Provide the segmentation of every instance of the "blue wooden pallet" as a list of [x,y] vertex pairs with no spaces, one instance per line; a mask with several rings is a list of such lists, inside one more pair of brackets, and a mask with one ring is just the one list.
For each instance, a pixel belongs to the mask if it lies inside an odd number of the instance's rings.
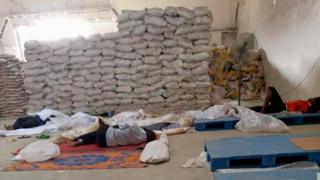
[[290,125],[294,125],[309,124],[313,124],[320,123],[320,113],[303,113],[305,114],[300,114],[282,115],[272,115],[275,117],[283,121],[285,124]]
[[217,172],[213,174],[213,180],[290,180],[288,179],[297,180],[317,180],[317,173],[319,177],[320,175],[320,169],[311,169],[293,168],[291,169],[281,169],[269,171],[246,172],[223,173]]
[[237,168],[241,168],[254,167],[259,168],[272,167],[293,162],[300,161],[311,161],[315,162],[320,163],[320,151],[306,151],[296,146],[289,141],[289,138],[296,137],[300,136],[277,135],[272,136],[244,137],[243,137],[209,140],[205,141],[205,150],[208,154],[207,159],[210,163],[211,169],[213,172],[216,169]]
[[195,129],[195,130],[200,131],[218,130],[230,129],[234,129],[235,124],[241,119],[237,117],[224,117],[226,118],[210,119],[195,119],[194,123]]
[[[194,122],[195,130],[200,131],[220,130],[233,129],[234,129],[234,125],[240,120],[238,117],[223,117],[225,118],[209,119],[195,119]],[[275,117],[283,121],[285,124],[290,125],[312,124],[320,123],[320,113],[307,113],[303,114],[283,115],[272,115]]]

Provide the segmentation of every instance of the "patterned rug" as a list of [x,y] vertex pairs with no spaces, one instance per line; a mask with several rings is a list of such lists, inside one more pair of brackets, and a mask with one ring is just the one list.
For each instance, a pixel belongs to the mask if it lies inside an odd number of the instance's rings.
[[142,144],[134,145],[123,146],[113,147],[108,147],[106,148],[97,146],[96,144],[83,145],[74,147],[67,144],[59,144],[60,153],[61,152],[81,152],[98,151],[110,151],[115,150],[113,151],[122,150],[130,150],[139,149],[143,149],[146,144],[147,143],[140,143]]
[[146,164],[141,163],[139,159],[142,151],[141,145],[136,146],[129,146],[114,148],[102,148],[98,150],[94,151],[79,151],[75,152],[69,151],[62,151],[60,156],[54,159],[47,161],[38,163],[16,162],[13,163],[4,168],[3,171],[21,171],[44,170],[72,170],[95,169],[103,169],[126,168],[141,168],[146,166]]

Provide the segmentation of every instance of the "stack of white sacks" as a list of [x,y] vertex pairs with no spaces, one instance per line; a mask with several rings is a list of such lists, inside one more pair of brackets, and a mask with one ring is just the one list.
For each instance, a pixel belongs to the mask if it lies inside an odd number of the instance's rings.
[[138,11],[124,10],[118,17],[118,32],[103,34],[95,34],[87,38],[79,37],[72,39],[66,39],[53,42],[46,42],[30,41],[25,43],[25,54],[27,62],[24,69],[25,75],[25,85],[30,95],[28,106],[30,111],[35,111],[47,107],[57,109],[67,113],[82,111],[94,114],[98,114],[110,110],[124,110],[142,108],[158,111],[162,108],[175,108],[189,106],[202,106],[210,104],[210,93],[208,89],[210,82],[208,74],[208,69],[210,30],[212,19],[211,12],[205,7],[196,8],[192,11],[183,7],[169,7],[165,9],[154,8]]
[[0,54],[0,117],[13,117],[25,115],[26,111],[25,106],[27,102],[27,98],[23,86],[23,78],[21,75],[21,71],[22,63],[16,57],[12,55]]

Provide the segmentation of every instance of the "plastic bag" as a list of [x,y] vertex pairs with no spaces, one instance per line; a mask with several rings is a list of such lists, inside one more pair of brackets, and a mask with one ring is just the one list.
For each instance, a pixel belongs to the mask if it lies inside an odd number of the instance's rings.
[[270,132],[281,133],[288,132],[289,128],[282,121],[275,118],[269,115],[261,114],[244,107],[239,106],[235,107],[237,108],[239,114],[236,116],[240,117],[240,120],[235,126],[237,129],[243,132]]
[[21,150],[18,155],[13,158],[13,160],[24,160],[28,162],[38,162],[45,161],[58,156],[60,155],[60,151],[59,147],[55,144],[49,141],[40,140],[32,143],[28,145]]
[[116,115],[112,118],[112,121],[116,124],[124,123],[125,122],[132,121],[143,120],[145,115],[144,116],[144,111],[142,109],[138,109],[140,110],[129,112],[122,112]]
[[225,105],[216,105],[209,108],[204,111],[190,111],[185,113],[188,114],[192,114],[197,119],[214,119],[222,117],[229,116],[233,115],[234,114],[229,114],[230,110],[231,108],[232,110],[232,106],[228,104],[223,104]]
[[207,157],[207,153],[204,151],[203,150],[197,158],[193,158],[189,159],[186,163],[182,165],[183,168],[198,167],[208,167]]
[[170,156],[169,155],[168,143],[168,139],[166,135],[164,134],[162,134],[159,140],[152,141],[147,144],[144,149],[140,156],[140,161],[147,163],[152,163],[150,164],[164,162],[169,160]]
[[[53,142],[58,144],[61,143],[67,142],[67,141],[76,137],[78,137],[84,134],[86,134],[95,131],[99,128],[99,122],[97,118],[93,123],[89,123],[91,124],[87,126],[76,127],[78,128],[73,128],[70,130],[57,134],[54,135],[52,139]],[[108,122],[106,124],[110,125],[111,126],[112,124]]]
[[269,115],[261,114],[244,107],[228,104],[222,105],[216,105],[211,107],[204,111],[188,111],[183,114],[190,115],[197,119],[215,119],[223,117],[236,116],[240,118],[240,121],[234,127],[243,132],[270,132],[281,133],[288,132],[289,128],[281,121]]
[[192,127],[194,122],[193,121],[193,117],[189,115],[190,116],[185,116],[179,119],[178,122],[181,127]]
[[71,121],[69,126],[73,128],[83,127],[87,127],[91,125],[96,121],[97,117],[93,116],[90,115],[82,112],[78,112],[72,116],[71,117]]

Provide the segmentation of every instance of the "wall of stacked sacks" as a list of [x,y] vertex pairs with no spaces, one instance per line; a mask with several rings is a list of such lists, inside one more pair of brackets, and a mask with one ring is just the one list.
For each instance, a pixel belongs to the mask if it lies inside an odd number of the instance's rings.
[[103,34],[95,34],[87,38],[81,37],[48,42],[29,41],[25,43],[25,56],[27,60],[24,67],[24,73],[25,77],[24,84],[29,95],[28,110],[33,111],[41,110],[46,107],[60,110],[66,113],[72,113],[80,111],[97,114],[110,110],[129,110],[139,108],[159,112],[163,109],[181,109],[188,107],[206,106],[210,104],[210,93],[208,89],[210,82],[208,71],[208,61],[210,54],[209,42],[212,19],[212,13],[205,7],[200,7],[192,10],[182,7],[169,7],[164,9],[152,8],[139,11],[125,10],[118,16],[118,32]]
[[18,60],[15,56],[3,54],[0,54],[0,118],[5,117],[13,117],[25,115],[26,109],[27,97],[23,87],[23,79],[21,71],[22,62]]

